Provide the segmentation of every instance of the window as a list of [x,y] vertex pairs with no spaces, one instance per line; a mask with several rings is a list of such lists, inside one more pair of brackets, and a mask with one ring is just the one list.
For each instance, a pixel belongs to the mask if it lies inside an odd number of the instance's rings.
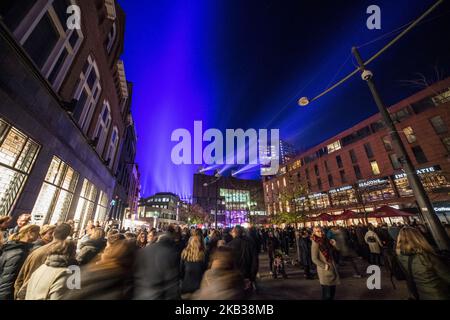
[[362,175],[360,169],[361,168],[357,165],[356,165],[352,168],[354,168],[355,176],[357,180],[358,180],[362,179]]
[[38,144],[23,133],[17,129],[11,126],[0,118],[0,215],[8,215],[12,212],[13,207],[19,196],[35,161],[40,148]]
[[38,6],[33,8],[21,22],[14,33],[16,37],[41,71],[41,72],[49,81],[57,92],[58,91],[67,73],[72,62],[80,47],[83,40],[83,35],[81,30],[77,29],[68,29],[66,21],[69,16],[66,12],[67,8],[72,2],[68,0],[54,0],[47,6]]
[[406,136],[406,138],[409,143],[413,143],[417,141],[417,139],[415,135],[414,131],[411,126],[404,128],[403,131]]
[[115,40],[116,39],[117,31],[116,22],[114,22],[110,31],[108,34],[107,43],[106,47],[108,54],[110,54]]
[[398,158],[397,154],[393,153],[394,154],[390,154],[389,156],[392,166],[394,170],[397,170],[402,168],[402,166]]
[[99,71],[95,60],[89,55],[81,72],[78,86],[73,97],[78,101],[74,111],[73,116],[76,120],[84,133],[87,134],[96,105],[97,105],[101,90]]
[[317,180],[317,185],[319,190],[322,190],[322,182],[320,178],[318,179]]
[[308,181],[310,178],[309,173],[309,169],[307,168],[305,168],[305,172],[306,178]]
[[79,175],[78,173],[56,156],[54,156],[51,162],[32,212],[32,222],[39,225],[50,224],[56,224],[65,221],[71,205],[75,189],[78,181]]
[[320,172],[319,174],[319,169],[317,163],[315,166],[314,164],[314,169],[316,177],[317,176],[319,176]]
[[328,178],[329,186],[332,187],[334,186],[333,176],[330,174],[329,173]]
[[421,100],[415,103],[411,104],[411,106],[416,114],[419,114],[435,106],[433,100],[429,97],[426,98]]
[[436,116],[432,118],[431,117],[430,121],[436,133],[439,134],[446,133],[448,129],[441,116]]
[[327,144],[327,148],[328,154],[329,154],[338,150],[341,149],[341,144],[339,140],[337,141],[336,141],[328,145]]
[[412,146],[412,151],[418,163],[421,164],[428,162],[428,161],[421,147],[419,146],[414,146],[413,148]]
[[287,185],[286,179],[287,178],[283,177],[283,186],[286,187]]
[[439,105],[450,101],[450,88],[448,88],[446,89],[438,95],[432,98],[433,104],[437,106]]
[[404,108],[394,113],[391,117],[395,121],[401,122],[403,120],[409,117],[411,114],[408,108]]
[[354,150],[353,149],[349,151],[350,156],[352,163],[357,163],[357,158]]
[[343,166],[343,164],[341,156],[336,156],[336,160],[338,168],[342,168]]
[[379,175],[380,173],[380,172],[377,161],[371,161],[370,163],[372,171],[373,174],[375,175]]
[[442,139],[442,141],[447,151],[450,152],[450,136],[448,137],[446,137]]
[[365,145],[364,143],[364,148],[367,156],[369,159],[374,157],[374,156],[370,143],[366,143]]
[[82,188],[75,213],[74,219],[75,225],[75,229],[81,236],[81,232],[85,229],[88,221],[94,219],[94,212],[96,204],[97,192],[98,192],[96,186],[92,184],[88,179],[84,179]]
[[114,127],[111,136],[111,138],[108,150],[106,157],[106,161],[109,161],[108,166],[111,170],[113,168],[116,156],[116,153],[118,145],[119,138],[118,135],[118,131],[117,127]]
[[17,27],[20,23],[23,20],[35,3],[35,0],[20,0],[22,1],[14,0],[2,0],[0,3],[0,14],[3,18],[3,21],[7,27],[8,26],[11,32],[14,32]]
[[94,218],[93,221],[96,222],[102,222],[106,221],[107,217],[108,203],[108,197],[106,193],[100,190],[100,193]]
[[324,164],[325,168],[327,173],[330,172],[328,165],[328,163],[325,159]]
[[388,136],[384,136],[383,138],[382,136],[382,141],[384,145],[386,151],[392,151],[393,149],[391,138]]
[[347,179],[345,175],[345,171],[343,170],[341,170],[340,173],[341,182],[344,183],[348,182],[347,181]]
[[108,133],[111,122],[111,118],[110,107],[108,101],[105,100],[103,106],[102,112],[100,113],[95,131],[94,139],[98,139],[96,149],[99,155],[102,156],[104,150],[107,134]]

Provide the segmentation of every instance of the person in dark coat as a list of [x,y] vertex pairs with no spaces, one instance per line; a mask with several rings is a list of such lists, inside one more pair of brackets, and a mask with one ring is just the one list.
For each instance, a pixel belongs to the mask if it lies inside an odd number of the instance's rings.
[[240,226],[235,226],[232,230],[231,235],[233,236],[233,240],[228,243],[228,244],[232,249],[235,262],[237,267],[240,271],[244,279],[246,279],[247,284],[246,288],[249,289],[251,288],[256,279],[256,275],[258,271],[258,257],[255,246],[251,239],[244,235],[244,229]]
[[33,247],[33,242],[38,239],[40,227],[36,225],[25,225],[16,234],[11,235],[7,243],[3,245],[0,260],[0,300],[14,300],[14,284],[18,274],[25,260]]
[[311,279],[313,278],[312,274],[313,264],[311,257],[311,247],[312,243],[311,242],[310,235],[306,229],[304,229],[303,231],[302,229],[299,239],[299,243],[301,258],[301,262],[303,266],[304,270],[304,277],[307,279]]
[[90,262],[95,258],[96,258],[99,253],[102,252],[106,245],[105,233],[102,228],[95,228],[92,232],[90,238],[86,241],[81,244],[80,249],[76,257],[76,259],[80,266],[86,264]]
[[267,252],[268,252],[270,271],[272,275],[273,273],[273,264],[275,256],[275,252],[280,249],[280,243],[278,239],[272,234],[274,233],[270,231],[268,232],[267,245]]
[[63,296],[63,300],[128,300],[132,298],[133,292],[133,277],[131,271],[133,266],[137,248],[134,242],[127,240],[123,234],[113,234],[108,237],[107,244],[98,261],[89,263],[81,268],[81,274],[80,287],[77,289],[70,290]]
[[22,228],[30,223],[31,219],[31,214],[27,213],[24,213],[19,216],[16,223],[16,226],[8,230],[8,234],[11,235],[18,233],[20,230]]
[[181,275],[181,292],[183,295],[183,299],[189,298],[192,293],[199,289],[202,278],[206,268],[205,254],[205,250],[204,245],[200,237],[195,235],[190,238],[188,244],[181,254],[180,277]]
[[134,276],[134,299],[139,300],[176,300],[181,298],[179,282],[180,276],[180,255],[174,239],[174,232],[173,228],[169,228],[165,233],[158,237],[158,241],[152,245],[140,250],[137,255]]

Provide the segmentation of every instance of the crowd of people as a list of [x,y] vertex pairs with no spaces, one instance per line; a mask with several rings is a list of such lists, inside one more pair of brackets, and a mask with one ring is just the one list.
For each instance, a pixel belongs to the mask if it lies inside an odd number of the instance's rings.
[[285,265],[289,262],[303,269],[305,279],[318,279],[322,290],[322,299],[329,300],[334,299],[337,287],[340,283],[340,267],[347,262],[351,264],[354,278],[362,278],[359,259],[366,259],[369,264],[375,264],[404,275],[412,299],[450,299],[450,269],[447,261],[437,254],[433,240],[425,227],[415,221],[410,225],[370,225],[319,227],[296,229],[290,226],[283,228],[244,228],[238,225],[232,228],[208,229],[189,228],[172,225],[163,230],[124,230],[112,225],[104,227],[90,221],[83,232],[74,232],[73,222],[39,226],[30,223],[31,217],[28,213],[18,217],[15,227],[10,228],[11,217],[0,217],[0,300],[15,300],[106,299],[110,300],[139,299],[205,299],[236,300],[249,298],[258,289],[259,255],[267,255],[271,277],[288,278]]

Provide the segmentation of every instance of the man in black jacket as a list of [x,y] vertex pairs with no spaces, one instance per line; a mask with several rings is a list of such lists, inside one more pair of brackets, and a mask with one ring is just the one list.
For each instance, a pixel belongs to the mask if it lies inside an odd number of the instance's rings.
[[256,247],[252,239],[244,235],[244,230],[241,226],[237,226],[233,228],[231,235],[233,236],[233,240],[228,244],[232,249],[236,265],[244,279],[246,279],[247,285],[247,289],[251,288],[255,281],[258,270],[258,255]]
[[134,299],[139,300],[176,300],[181,299],[179,282],[180,280],[180,255],[176,244],[174,240],[174,234],[175,230],[169,227],[168,231],[159,237],[157,242],[152,245],[139,250],[136,260],[134,278]]

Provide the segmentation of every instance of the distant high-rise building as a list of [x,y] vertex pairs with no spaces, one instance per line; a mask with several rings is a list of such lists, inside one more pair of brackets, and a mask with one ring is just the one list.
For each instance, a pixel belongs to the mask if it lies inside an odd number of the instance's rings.
[[293,145],[288,143],[284,140],[280,140],[279,147],[279,153],[276,152],[276,146],[272,145],[268,146],[265,146],[265,148],[260,148],[261,175],[266,175],[271,170],[270,165],[272,161],[277,159],[278,156],[280,166],[285,164],[295,157],[296,151]]

